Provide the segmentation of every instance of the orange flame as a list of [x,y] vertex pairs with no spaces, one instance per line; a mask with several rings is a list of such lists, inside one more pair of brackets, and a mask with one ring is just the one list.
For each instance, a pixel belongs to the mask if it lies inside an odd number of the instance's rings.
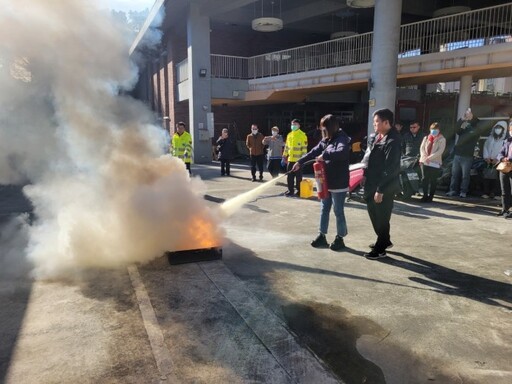
[[188,240],[186,245],[187,249],[200,249],[218,247],[222,244],[222,237],[220,232],[216,223],[203,217],[195,216],[190,219],[187,226],[188,230]]

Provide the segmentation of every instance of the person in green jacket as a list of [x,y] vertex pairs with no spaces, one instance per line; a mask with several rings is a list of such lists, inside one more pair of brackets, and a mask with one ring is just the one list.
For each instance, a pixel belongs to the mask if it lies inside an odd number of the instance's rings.
[[176,125],[176,131],[172,137],[170,149],[170,154],[181,159],[185,163],[186,167],[190,175],[191,173],[192,149],[192,140],[191,136],[185,129],[186,126],[184,122],[178,122]]

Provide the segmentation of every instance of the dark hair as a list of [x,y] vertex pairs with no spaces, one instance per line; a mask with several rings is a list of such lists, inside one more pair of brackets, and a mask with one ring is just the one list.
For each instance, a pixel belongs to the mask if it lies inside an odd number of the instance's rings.
[[389,122],[390,126],[393,126],[394,115],[392,111],[388,109],[379,109],[374,112],[373,113],[372,117],[378,116],[380,120]]
[[179,126],[186,127],[186,124],[183,122],[181,121],[176,124]]
[[409,125],[417,124],[417,125],[421,127],[421,125],[419,121],[417,120],[412,120]]
[[326,114],[320,121],[320,126],[324,128],[325,128],[326,136],[329,138],[333,138],[340,128],[339,119],[331,114]]
[[293,124],[293,123],[297,123],[300,124],[300,120],[298,119],[294,119],[290,122]]

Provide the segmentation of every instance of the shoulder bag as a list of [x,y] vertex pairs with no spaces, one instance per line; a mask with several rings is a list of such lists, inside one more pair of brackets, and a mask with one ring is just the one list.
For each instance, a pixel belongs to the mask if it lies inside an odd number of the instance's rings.
[[501,162],[497,165],[496,169],[501,172],[507,174],[512,171],[512,162]]

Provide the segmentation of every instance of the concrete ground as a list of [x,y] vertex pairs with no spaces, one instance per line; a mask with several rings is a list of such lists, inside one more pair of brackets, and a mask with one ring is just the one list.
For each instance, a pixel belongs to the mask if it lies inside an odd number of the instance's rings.
[[[73,281],[32,281],[28,276],[29,267],[20,253],[6,250],[23,248],[24,243],[12,244],[18,225],[11,217],[31,209],[16,187],[0,187],[1,256],[0,289],[0,383],[308,383],[512,383],[512,278],[503,273],[511,267],[512,221],[495,217],[498,202],[478,199],[447,199],[439,196],[432,204],[421,204],[418,199],[396,203],[392,223],[392,240],[395,245],[386,260],[370,261],[361,256],[375,238],[363,203],[356,201],[347,202],[345,211],[349,228],[346,251],[314,250],[309,244],[318,231],[319,205],[317,200],[281,197],[286,187],[280,183],[244,207],[224,223],[227,238],[223,248],[223,261],[169,266],[164,257],[148,265],[113,271],[86,271]],[[254,187],[246,164],[234,164],[231,177],[220,177],[218,165],[193,165],[193,172],[203,178],[209,188],[205,198],[212,207]]]

